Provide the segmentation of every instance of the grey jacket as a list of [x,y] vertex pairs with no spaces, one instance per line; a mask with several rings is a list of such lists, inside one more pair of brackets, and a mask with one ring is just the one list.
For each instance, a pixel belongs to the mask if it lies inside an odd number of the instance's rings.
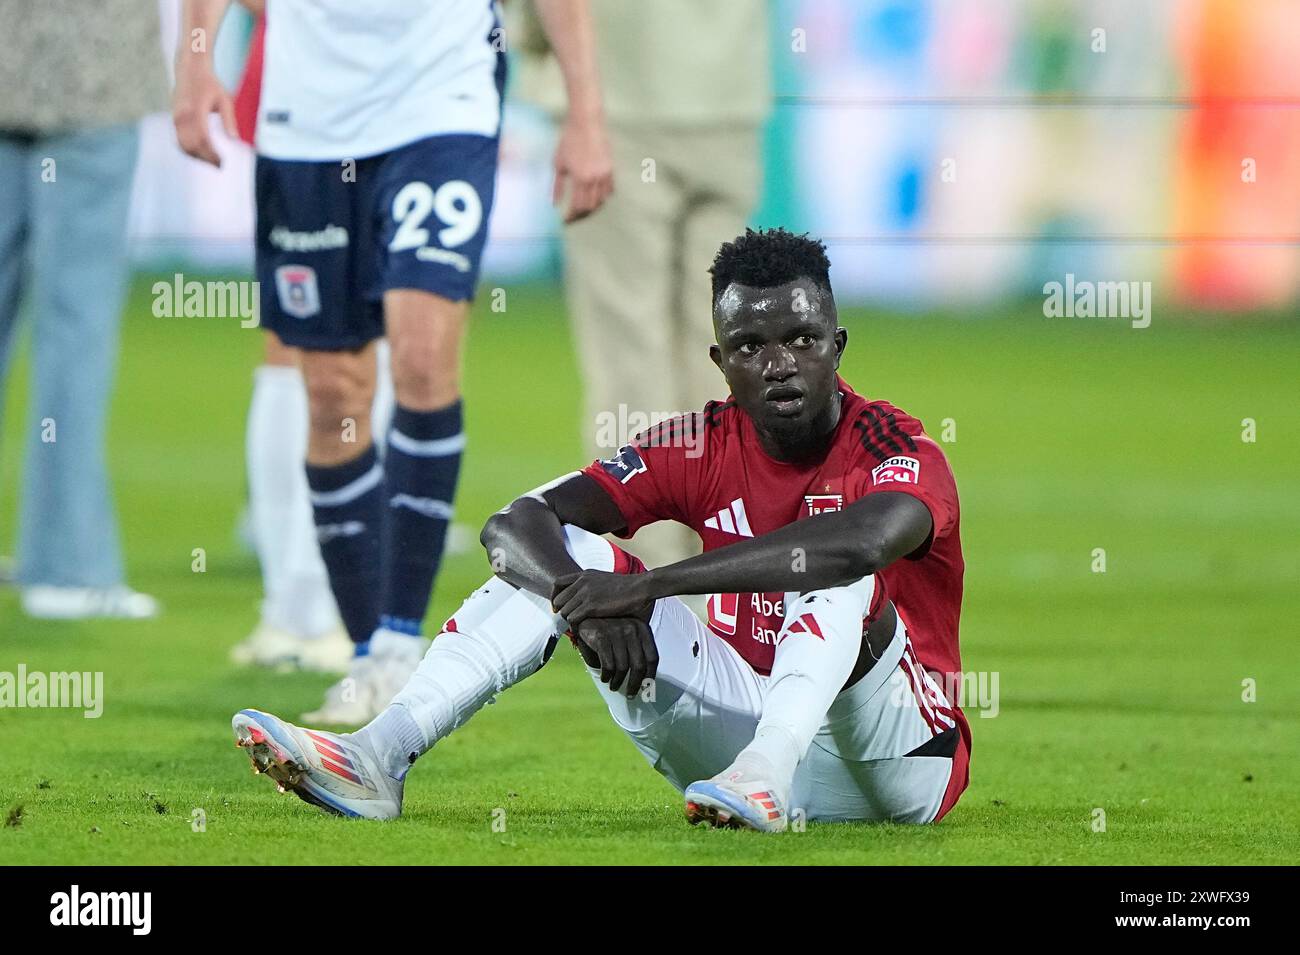
[[132,122],[149,113],[168,108],[168,81],[161,45],[157,0],[0,0],[0,130],[45,134]]

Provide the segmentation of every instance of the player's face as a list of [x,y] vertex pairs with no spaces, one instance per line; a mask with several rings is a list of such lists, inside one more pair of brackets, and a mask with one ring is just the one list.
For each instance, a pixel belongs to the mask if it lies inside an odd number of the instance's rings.
[[749,415],[762,434],[773,438],[789,453],[815,445],[837,421],[836,378],[841,355],[847,340],[847,331],[837,327],[833,300],[805,278],[777,287],[761,288],[732,284],[720,295],[714,314],[717,343],[711,349],[711,357],[723,373],[739,407]]

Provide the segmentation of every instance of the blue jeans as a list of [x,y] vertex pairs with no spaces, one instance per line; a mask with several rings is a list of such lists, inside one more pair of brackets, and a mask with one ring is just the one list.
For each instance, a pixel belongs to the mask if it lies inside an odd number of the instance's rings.
[[122,583],[123,569],[117,526],[108,485],[104,434],[116,363],[119,322],[128,276],[125,230],[138,142],[138,128],[132,124],[34,137],[0,132],[0,373],[7,371],[22,294],[27,290],[32,320],[32,373],[17,547],[18,579],[23,584],[104,587]]

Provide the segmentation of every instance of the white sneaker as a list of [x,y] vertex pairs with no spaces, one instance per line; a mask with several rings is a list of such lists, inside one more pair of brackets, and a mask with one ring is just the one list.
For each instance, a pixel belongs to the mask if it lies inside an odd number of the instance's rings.
[[315,637],[299,637],[297,662],[300,669],[313,672],[334,673],[346,673],[355,654],[355,646],[345,630],[340,626]]
[[716,828],[746,828],[764,832],[780,832],[787,828],[786,796],[771,781],[775,774],[766,759],[752,754],[743,754],[726,770],[711,779],[690,784],[684,791],[686,818],[691,825],[705,822]]
[[405,686],[418,667],[429,645],[427,639],[381,629],[376,630],[369,643],[369,655],[353,659],[347,675],[327,691],[326,700],[320,709],[302,715],[308,722],[332,725],[361,726],[377,716]]
[[354,654],[354,645],[341,627],[316,637],[307,637],[284,630],[262,621],[248,638],[233,647],[230,654],[232,662],[241,665],[257,665],[286,671],[298,669],[316,672],[347,673]]
[[354,657],[345,676],[327,690],[324,702],[317,710],[304,713],[301,718],[310,723],[340,726],[361,726],[370,721],[377,712],[373,698],[377,681],[375,661],[370,656]]
[[145,619],[156,617],[161,609],[157,600],[149,595],[134,591],[123,585],[105,588],[71,587],[44,585],[33,585],[22,588],[21,602],[25,613],[33,618],[66,620],[100,618]]
[[246,639],[231,648],[230,658],[233,663],[244,666],[252,665],[288,669],[296,667],[298,636],[262,621]]
[[246,708],[231,719],[236,745],[245,750],[252,761],[254,772],[269,775],[282,793],[291,791],[303,800],[328,812],[349,817],[388,820],[400,816],[403,797],[404,782],[389,777],[382,769],[378,757],[368,745],[350,734],[338,734],[299,727],[263,712]]

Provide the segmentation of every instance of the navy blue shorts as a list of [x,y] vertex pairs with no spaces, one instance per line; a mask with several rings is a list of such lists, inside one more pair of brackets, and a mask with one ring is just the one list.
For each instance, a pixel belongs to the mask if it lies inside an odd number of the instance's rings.
[[388,289],[420,289],[457,301],[473,299],[494,196],[499,140],[479,135],[459,134],[430,137],[373,157],[338,162],[290,161],[258,157],[256,168],[257,230],[256,269],[260,290],[261,323],[289,345],[317,350],[354,349],[384,335],[382,296]]

